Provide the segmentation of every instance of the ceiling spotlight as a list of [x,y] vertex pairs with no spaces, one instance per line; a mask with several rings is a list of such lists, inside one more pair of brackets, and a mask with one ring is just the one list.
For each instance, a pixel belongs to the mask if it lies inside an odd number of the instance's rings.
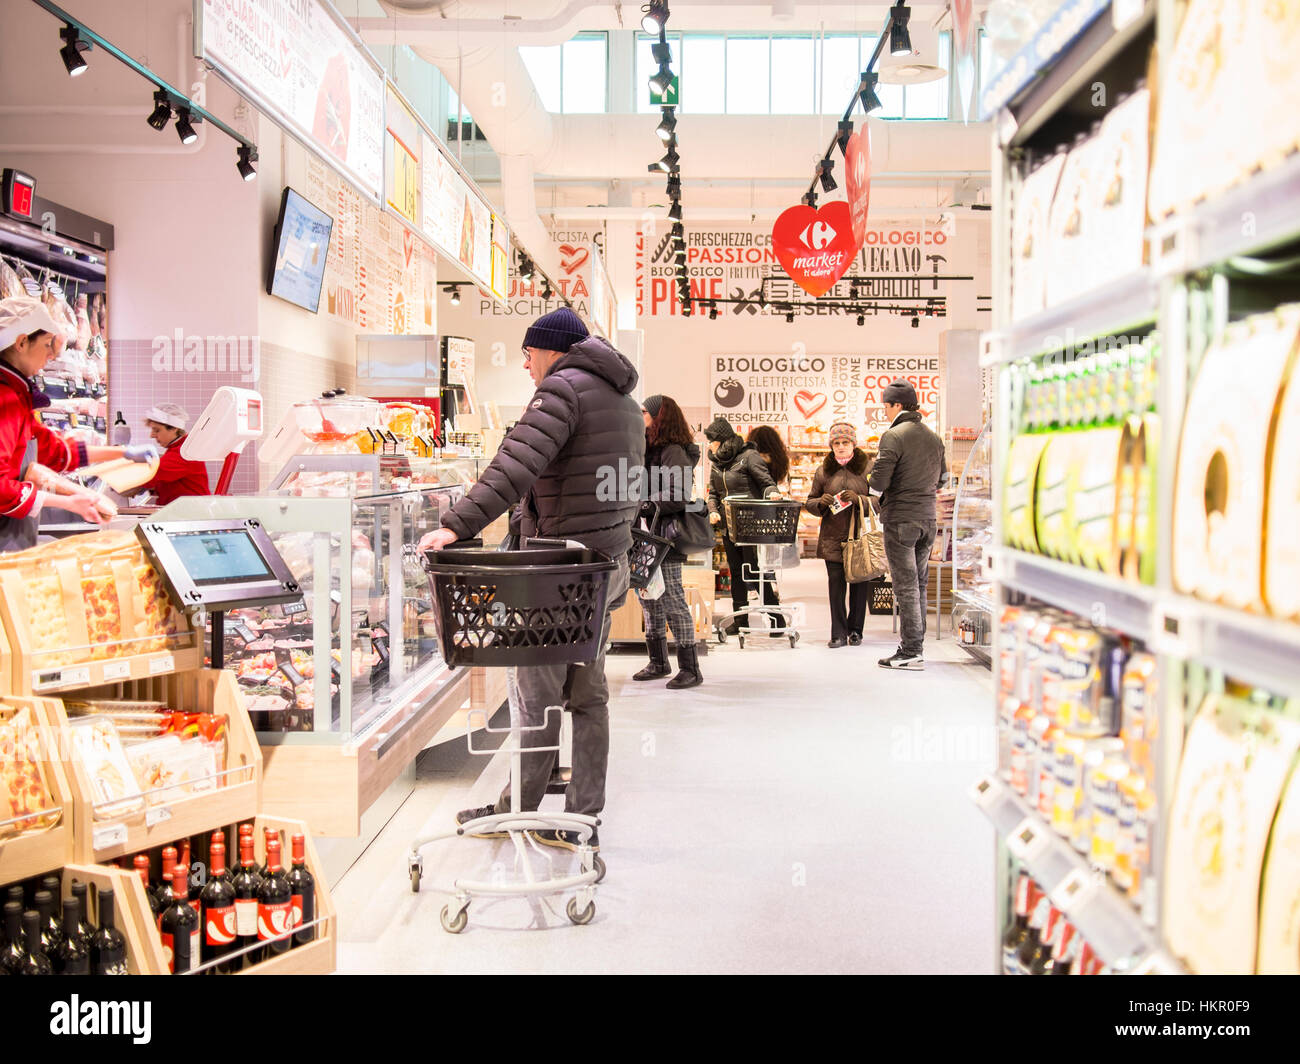
[[842,154],[846,153],[848,141],[854,130],[854,126],[852,120],[843,120],[837,123],[837,142]]
[[793,323],[795,319],[794,311],[787,312],[786,319],[787,323]]
[[667,141],[674,133],[677,122],[673,108],[669,106],[662,108],[662,120],[656,131],[661,140]]
[[534,274],[534,266],[531,260],[525,255],[521,254],[519,260],[519,275],[522,280],[527,281],[531,281]]
[[162,131],[172,118],[169,94],[164,90],[159,89],[154,94],[155,108],[147,119],[148,125],[156,131]]
[[90,42],[81,40],[78,30],[70,24],[66,24],[60,31],[60,37],[65,42],[59,53],[69,76],[75,77],[84,73],[87,68],[87,64],[81,53],[90,49]]
[[673,172],[678,171],[680,158],[675,149],[670,147],[667,153],[657,162],[650,166],[650,171]]
[[652,57],[655,62],[661,65],[666,65],[672,62],[671,47],[664,41],[660,41],[652,44]]
[[869,114],[879,109],[883,106],[875,91],[875,87],[878,81],[878,75],[873,71],[867,71],[862,74],[859,87],[859,94],[864,112]]
[[668,217],[679,222],[682,217],[682,209],[679,201],[674,201],[668,212]]
[[716,320],[719,315],[718,309],[716,303],[710,305],[710,312],[709,314],[710,320]]
[[240,145],[237,152],[237,170],[244,181],[252,181],[256,175],[256,171],[252,164],[258,157],[256,151],[248,145]]
[[650,88],[661,97],[667,92],[672,83],[673,73],[670,66],[665,63],[661,63],[658,72],[649,79]]
[[910,16],[910,9],[900,0],[890,10],[891,23],[890,32],[890,55],[895,56],[909,55],[912,51],[910,36],[908,29],[908,23]]
[[459,306],[461,299],[458,286],[453,285],[451,288],[450,304],[454,306]]
[[828,193],[837,189],[837,184],[833,178],[832,173],[834,166],[834,161],[828,157],[823,159],[817,164],[816,175],[820,180],[823,191]]
[[857,300],[859,292],[856,283],[850,283],[849,298],[852,300]]
[[671,174],[667,180],[666,191],[670,198],[680,198],[681,190],[681,182],[680,177],[676,174]]
[[674,238],[684,241],[684,226],[679,221],[672,226],[671,233]]
[[817,203],[817,197],[815,192],[810,191],[801,196],[801,203],[806,206],[816,207]]
[[544,300],[548,301],[553,298],[554,293],[551,285],[548,279],[544,281],[541,295]]
[[911,328],[919,328],[919,316],[913,312],[911,323]]
[[180,107],[176,113],[176,128],[177,134],[182,144],[189,145],[197,141],[198,135],[192,123],[191,114],[188,108]]
[[651,0],[643,6],[642,28],[646,33],[657,34],[662,32],[670,14],[666,0]]
[[863,326],[865,323],[865,316],[861,313],[859,313],[856,318],[856,322],[858,326]]

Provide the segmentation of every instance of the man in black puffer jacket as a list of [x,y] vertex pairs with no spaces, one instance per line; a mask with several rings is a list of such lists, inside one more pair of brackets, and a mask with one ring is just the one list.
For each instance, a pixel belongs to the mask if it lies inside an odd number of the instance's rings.
[[[627,553],[640,500],[626,490],[609,490],[644,462],[644,425],[638,403],[629,396],[639,377],[632,364],[606,341],[589,335],[580,318],[566,307],[540,317],[526,332],[523,346],[525,365],[538,389],[496,455],[467,495],[443,517],[443,528],[423,538],[420,550],[442,549],[459,539],[472,538],[510,507],[520,503],[519,530],[527,536],[575,540],[620,562],[611,576],[599,657],[591,664],[523,667],[517,671],[525,726],[540,726],[547,706],[563,705],[574,715],[572,777],[566,792],[566,811],[596,816],[604,806],[609,740],[608,697],[604,656],[610,614],[621,605],[628,588]],[[522,757],[521,809],[537,810],[557,757],[552,751]],[[557,746],[561,721],[552,714],[545,730],[524,732],[525,746]],[[508,787],[496,805],[460,812],[458,822],[510,811]],[[539,842],[575,850],[577,832],[534,832]],[[492,831],[482,837],[505,837],[503,832]],[[599,848],[594,831],[590,843]]]
[[[731,594],[735,615],[725,631],[732,636],[750,623],[748,615],[740,612],[748,606],[751,589],[756,591],[757,581],[746,577],[746,573],[756,573],[758,569],[757,549],[753,546],[743,547],[736,545],[729,537],[723,511],[723,500],[728,494],[763,499],[781,495],[767,465],[754,447],[743,440],[725,418],[718,417],[704,431],[709,442],[711,466],[708,502],[711,524],[722,526],[724,548],[731,577]],[[765,585],[765,604],[778,605],[774,584]]]

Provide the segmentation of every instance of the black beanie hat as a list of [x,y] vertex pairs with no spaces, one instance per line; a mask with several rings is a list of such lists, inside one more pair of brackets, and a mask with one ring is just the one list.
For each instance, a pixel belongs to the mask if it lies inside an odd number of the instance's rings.
[[703,432],[708,441],[725,442],[736,435],[731,423],[723,417],[717,417]]
[[885,387],[882,393],[882,402],[886,404],[896,403],[905,407],[914,407],[918,405],[918,398],[914,387],[909,381],[902,379],[897,379]]
[[579,316],[569,307],[561,307],[540,317],[526,330],[523,346],[558,352],[568,352],[571,347],[589,336],[589,332]]
[[645,399],[642,404],[643,409],[653,418],[657,417],[661,409],[664,397],[661,395],[653,395]]

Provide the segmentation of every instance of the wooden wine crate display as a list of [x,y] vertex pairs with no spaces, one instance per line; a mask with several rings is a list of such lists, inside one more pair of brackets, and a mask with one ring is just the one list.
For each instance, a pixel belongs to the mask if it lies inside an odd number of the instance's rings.
[[141,795],[137,808],[124,815],[95,819],[97,789],[80,758],[75,755],[69,731],[69,718],[61,699],[36,700],[62,749],[67,750],[73,801],[73,850],[76,860],[86,864],[101,863],[232,822],[252,818],[261,806],[263,757],[231,671],[196,670],[134,681],[78,692],[78,698],[161,701],[171,710],[219,714],[227,717],[225,782],[211,791],[178,795],[167,792]]
[[[15,833],[0,835],[0,886],[60,868],[73,859],[73,795],[54,736],[38,706],[30,700],[12,698],[0,701],[0,721],[8,720],[25,707],[31,714],[38,746],[25,748],[23,754],[36,759],[48,799],[47,810],[57,813],[57,820],[52,826],[17,834],[18,825],[10,824],[5,830]],[[9,818],[8,804],[0,808],[0,820]],[[9,757],[8,753],[0,752],[0,756]]]
[[135,872],[104,865],[70,864],[63,868],[63,897],[70,897],[72,881],[78,881],[89,884],[96,889],[88,892],[88,904],[93,900],[92,911],[84,918],[98,926],[101,921],[98,905],[98,889],[109,888],[114,892],[115,926],[126,939],[128,972],[133,975],[166,972],[166,961],[141,879]]

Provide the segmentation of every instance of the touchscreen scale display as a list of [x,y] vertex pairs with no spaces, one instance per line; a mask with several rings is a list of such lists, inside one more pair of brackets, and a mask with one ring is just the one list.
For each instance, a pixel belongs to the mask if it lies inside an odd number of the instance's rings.
[[238,530],[226,530],[172,535],[169,539],[179,558],[196,585],[239,583],[274,579],[274,575],[246,531]]

